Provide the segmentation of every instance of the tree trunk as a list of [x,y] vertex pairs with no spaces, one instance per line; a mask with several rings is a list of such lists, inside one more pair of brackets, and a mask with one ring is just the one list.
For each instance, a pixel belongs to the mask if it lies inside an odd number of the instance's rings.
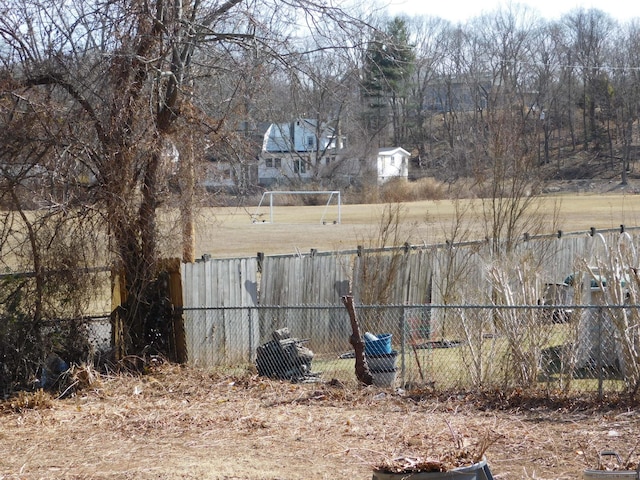
[[121,340],[124,344],[116,347],[124,355],[141,355],[148,350],[151,342],[148,324],[150,311],[155,308],[154,300],[157,295],[155,280],[157,273],[157,234],[158,172],[161,159],[159,150],[150,154],[141,188],[141,201],[136,214],[130,217],[128,212],[116,211],[112,212],[113,218],[110,222],[119,255],[119,259],[124,278],[124,296],[120,315],[123,330]]
[[180,212],[182,231],[182,259],[184,262],[191,263],[195,262],[195,225],[193,212],[195,191],[195,182],[193,140],[190,136],[186,151],[186,158],[180,160],[180,181],[182,184],[182,200]]
[[355,354],[355,371],[357,379],[365,385],[371,385],[373,381],[364,353],[364,343],[361,336],[355,310],[353,303],[353,298],[350,294],[341,298],[349,314],[352,330],[352,334],[349,340],[350,344],[353,346]]

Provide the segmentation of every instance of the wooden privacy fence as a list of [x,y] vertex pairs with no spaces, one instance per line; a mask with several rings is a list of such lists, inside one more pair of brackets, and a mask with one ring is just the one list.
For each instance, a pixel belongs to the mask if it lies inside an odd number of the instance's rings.
[[[189,361],[200,364],[241,363],[252,357],[256,347],[268,337],[277,322],[263,320],[255,308],[247,308],[244,316],[230,315],[224,308],[267,306],[324,305],[340,305],[342,295],[353,294],[356,303],[378,305],[461,304],[469,291],[482,291],[489,298],[491,289],[486,276],[487,265],[494,261],[490,242],[470,242],[456,245],[408,246],[391,249],[367,250],[361,249],[345,252],[320,253],[313,251],[305,255],[284,255],[229,259],[205,259],[192,263],[183,263],[181,267],[187,348]],[[621,226],[621,230],[567,234],[523,238],[513,253],[513,258],[534,258],[540,264],[544,283],[561,283],[576,270],[576,260],[591,261],[602,249],[619,243],[623,237],[629,244],[638,245],[638,236]],[[323,319],[313,319],[299,335],[310,336],[311,331],[325,331],[336,327],[336,319],[330,316]],[[436,332],[443,319],[434,318],[430,327]],[[194,309],[206,309],[206,315],[192,314]]]
[[[187,348],[189,362],[199,364],[243,363],[252,356],[258,343],[259,332],[255,310],[247,310],[247,317],[241,318],[230,314],[224,307],[250,307],[258,304],[258,263],[256,258],[241,258],[226,260],[209,260],[182,264],[184,315]],[[204,315],[195,315],[191,309],[204,307],[223,307],[216,310],[208,309]]]

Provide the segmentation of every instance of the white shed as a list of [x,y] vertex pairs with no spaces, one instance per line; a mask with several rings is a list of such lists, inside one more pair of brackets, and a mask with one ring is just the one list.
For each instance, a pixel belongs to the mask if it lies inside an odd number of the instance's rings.
[[400,177],[406,179],[408,178],[408,168],[410,153],[402,148],[398,147],[393,147],[391,148],[383,148],[379,149],[377,157],[377,171],[378,183],[381,184],[392,178]]

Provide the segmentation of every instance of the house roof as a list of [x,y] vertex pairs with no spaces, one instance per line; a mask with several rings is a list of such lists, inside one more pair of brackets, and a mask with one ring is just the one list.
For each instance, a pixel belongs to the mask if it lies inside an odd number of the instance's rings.
[[378,155],[382,155],[389,156],[398,153],[400,153],[407,156],[410,156],[410,152],[409,152],[404,149],[400,147],[387,147],[383,148],[378,149]]
[[[272,152],[314,151],[320,147],[314,143],[311,148],[306,142],[306,138],[311,134],[314,138],[318,133],[325,139],[329,140],[335,137],[335,131],[327,125],[321,123],[318,130],[318,122],[314,119],[309,119],[301,118],[294,121],[286,123],[272,123],[267,129],[264,135],[263,142],[263,151]],[[321,139],[315,139],[319,142]]]

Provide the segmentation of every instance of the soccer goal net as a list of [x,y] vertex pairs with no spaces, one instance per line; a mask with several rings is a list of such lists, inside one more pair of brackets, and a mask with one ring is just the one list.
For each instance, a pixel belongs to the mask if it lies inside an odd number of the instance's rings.
[[[306,222],[310,220],[317,221],[322,224],[337,224],[341,223],[341,195],[340,191],[268,191],[263,193],[258,206],[255,212],[251,217],[252,223],[274,223],[275,216],[274,214],[277,207],[274,203],[274,198],[279,196],[300,195],[319,197],[317,196],[326,197],[326,202],[321,212],[315,213],[318,209],[317,207],[305,207],[304,210],[296,209],[296,213],[285,216],[278,216],[279,219],[284,217],[284,221],[290,220],[294,220]],[[280,207],[283,209],[291,207]]]

